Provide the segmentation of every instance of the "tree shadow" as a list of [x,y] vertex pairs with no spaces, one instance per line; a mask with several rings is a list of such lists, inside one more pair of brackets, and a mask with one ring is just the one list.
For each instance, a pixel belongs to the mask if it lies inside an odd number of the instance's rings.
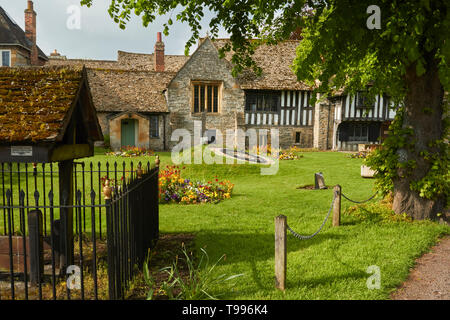
[[[196,236],[196,242],[199,247],[207,247],[206,251],[215,253],[219,255],[226,254],[228,258],[222,263],[229,264],[244,262],[250,262],[252,265],[259,261],[266,261],[274,257],[275,243],[275,238],[274,234],[264,233],[254,233],[244,232],[240,233],[235,230],[220,229],[216,230],[200,231]],[[340,240],[347,238],[347,236],[333,233],[328,233],[326,229],[313,238],[306,240],[301,240],[296,238],[287,231],[287,253],[299,251],[303,249],[320,245],[323,242],[331,239]]]

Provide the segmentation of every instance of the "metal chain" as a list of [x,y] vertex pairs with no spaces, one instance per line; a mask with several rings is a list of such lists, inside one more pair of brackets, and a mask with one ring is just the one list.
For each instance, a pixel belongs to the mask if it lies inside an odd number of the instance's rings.
[[361,204],[369,201],[373,199],[377,194],[378,193],[376,193],[368,199],[364,201],[355,201],[350,199],[346,196],[344,195],[346,194],[341,193],[342,196],[349,201],[354,203]]
[[322,224],[316,232],[312,234],[307,236],[301,235],[297,233],[288,226],[290,225],[286,225],[287,230],[289,230],[292,234],[295,237],[301,240],[311,239],[312,238],[320,232],[325,224],[331,212],[334,205],[335,199],[337,198],[337,194],[335,191],[334,196],[332,202],[326,217],[325,218]]

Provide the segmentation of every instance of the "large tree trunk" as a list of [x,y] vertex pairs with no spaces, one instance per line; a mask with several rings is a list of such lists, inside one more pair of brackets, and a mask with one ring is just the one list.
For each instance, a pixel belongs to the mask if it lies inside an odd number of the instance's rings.
[[405,113],[403,126],[407,126],[413,128],[414,132],[415,146],[415,150],[407,150],[403,149],[399,150],[400,159],[404,161],[415,160],[417,165],[411,175],[407,175],[401,170],[399,170],[399,178],[394,181],[394,194],[393,209],[397,214],[405,213],[416,219],[436,219],[438,213],[443,211],[446,202],[444,196],[437,199],[427,199],[420,197],[419,193],[410,189],[410,185],[411,181],[417,181],[423,178],[428,172],[431,166],[430,162],[425,160],[419,155],[421,151],[438,152],[437,147],[430,147],[428,144],[442,138],[443,130],[443,123],[442,119],[443,111],[443,103],[444,91],[439,79],[437,63],[434,59],[430,59],[430,62],[427,67],[427,73],[417,77],[415,64],[408,67],[406,71],[406,75],[407,93],[405,103]]

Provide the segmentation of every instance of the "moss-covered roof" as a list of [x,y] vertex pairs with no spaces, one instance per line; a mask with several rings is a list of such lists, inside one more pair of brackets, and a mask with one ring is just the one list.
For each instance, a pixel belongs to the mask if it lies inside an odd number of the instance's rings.
[[67,114],[73,104],[78,93],[83,76],[83,68],[41,67],[37,68],[0,68],[0,142],[50,141],[55,140],[60,134],[67,119]]
[[[274,90],[311,90],[312,87],[298,80],[291,67],[296,56],[296,50],[301,40],[286,40],[275,45],[263,44],[257,47],[252,58],[262,70],[262,74],[258,76],[250,69],[245,70],[237,77],[239,81],[241,89]],[[227,43],[230,43],[230,39],[214,39],[213,42],[217,49],[224,47]],[[232,57],[234,53],[232,50],[225,53],[225,59],[231,63]]]

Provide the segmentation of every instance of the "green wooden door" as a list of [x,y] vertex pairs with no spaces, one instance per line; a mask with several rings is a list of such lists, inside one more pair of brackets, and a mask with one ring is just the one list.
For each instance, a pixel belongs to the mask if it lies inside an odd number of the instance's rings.
[[121,146],[135,146],[135,138],[136,120],[134,119],[125,119],[121,121]]

